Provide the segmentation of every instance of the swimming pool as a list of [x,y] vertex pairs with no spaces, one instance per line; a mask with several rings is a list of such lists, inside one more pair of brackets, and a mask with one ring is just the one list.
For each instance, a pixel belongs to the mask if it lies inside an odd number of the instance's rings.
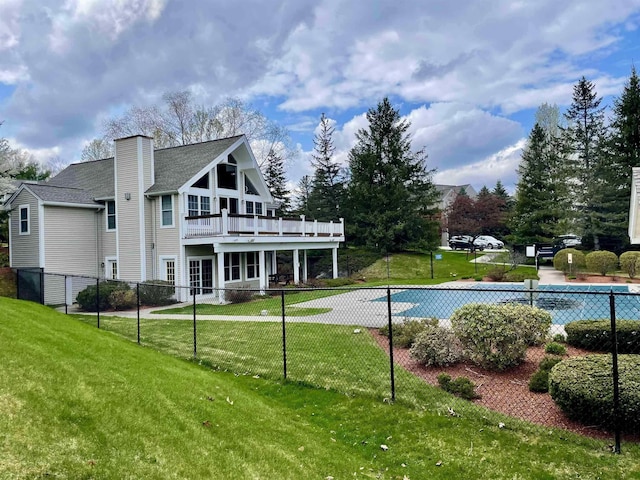
[[[550,312],[554,324],[563,325],[571,321],[583,319],[610,319],[610,295],[612,291],[615,297],[616,319],[640,319],[640,294],[630,294],[628,286],[576,285],[566,285],[558,286],[548,285],[540,286],[532,298],[522,285],[503,286],[480,284],[464,288],[453,288],[431,287],[423,289],[408,289],[392,294],[391,298],[392,302],[409,304],[405,310],[401,310],[397,315],[408,317],[448,319],[457,308],[469,303],[510,303],[515,302],[537,306]],[[374,301],[386,301],[386,297],[380,297]]]

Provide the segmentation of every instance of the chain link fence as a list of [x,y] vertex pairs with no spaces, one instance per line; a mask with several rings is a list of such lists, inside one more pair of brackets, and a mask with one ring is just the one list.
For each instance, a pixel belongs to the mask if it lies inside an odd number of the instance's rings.
[[593,437],[614,439],[614,451],[620,452],[621,438],[637,441],[640,437],[640,293],[631,285],[570,285],[554,286],[460,283],[424,287],[276,288],[263,290],[184,287],[160,283],[129,283],[84,277],[17,271],[17,281],[42,286],[41,300],[69,313],[80,313],[83,321],[167,353],[199,363],[213,369],[279,380],[285,379],[354,396],[366,396],[441,411],[443,415],[463,416],[480,408],[483,414],[468,416],[506,427],[517,422],[522,428],[557,427]]

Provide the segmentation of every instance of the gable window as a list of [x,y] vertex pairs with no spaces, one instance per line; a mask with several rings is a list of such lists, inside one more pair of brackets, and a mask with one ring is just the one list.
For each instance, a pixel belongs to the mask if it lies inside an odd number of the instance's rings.
[[30,235],[30,205],[20,205],[19,208],[19,235]]
[[253,279],[258,278],[260,274],[259,265],[259,252],[247,252],[246,257],[246,279]]
[[217,180],[218,188],[237,190],[237,166],[232,164],[225,163],[217,164]]
[[173,201],[171,195],[161,195],[161,226],[166,227],[174,227],[173,216]]
[[224,273],[225,281],[229,281],[240,280],[240,253],[224,253]]
[[106,217],[107,225],[107,231],[111,231],[116,230],[116,208],[115,201],[106,201],[106,209],[107,213]]
[[193,184],[192,187],[196,188],[209,189],[209,177],[208,173],[207,173]]
[[258,191],[257,190],[249,178],[245,175],[244,177],[245,181],[245,193],[248,194],[255,195],[259,195]]

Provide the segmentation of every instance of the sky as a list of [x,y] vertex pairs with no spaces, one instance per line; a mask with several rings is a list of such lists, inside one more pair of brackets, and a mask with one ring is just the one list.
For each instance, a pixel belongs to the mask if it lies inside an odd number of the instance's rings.
[[620,94],[635,62],[640,60],[640,0],[455,0],[191,0],[0,0],[0,122],[0,136],[31,153],[38,161],[77,162],[86,142],[101,136],[103,123],[134,105],[160,104],[163,93],[188,89],[198,104],[213,105],[232,95],[244,99],[269,118],[288,128],[300,154],[286,167],[292,185],[303,175],[312,173],[309,157],[322,112],[335,123],[334,141],[337,159],[345,164],[357,130],[367,127],[366,112],[386,96],[411,124],[413,147],[426,149],[428,169],[435,169],[435,183],[494,187],[498,179],[513,193],[522,148],[533,124],[535,111],[541,103],[557,104],[563,111],[571,102],[573,85],[583,76],[592,81],[607,106]]

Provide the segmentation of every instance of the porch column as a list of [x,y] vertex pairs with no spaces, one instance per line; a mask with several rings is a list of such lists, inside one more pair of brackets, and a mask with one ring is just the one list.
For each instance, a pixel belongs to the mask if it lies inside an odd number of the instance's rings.
[[333,274],[333,278],[338,278],[338,261],[337,248],[333,248],[332,250],[332,254]]
[[277,272],[277,251],[273,250],[275,251],[272,251],[271,260],[271,272],[272,274],[276,274]]
[[225,299],[224,290],[225,286],[224,267],[224,253],[219,252],[216,254],[217,260],[217,268],[218,290],[218,297],[219,303],[224,303]]
[[300,280],[300,274],[299,276],[300,267],[299,254],[299,250],[294,248],[293,253],[293,266],[294,280],[294,284],[299,284]]
[[259,282],[260,294],[263,295],[265,294],[265,291],[268,286],[267,279],[267,272],[265,258],[265,251],[260,249],[259,254]]
[[303,264],[302,279],[303,283],[306,283],[308,279],[308,274],[307,255],[307,250],[303,250]]

